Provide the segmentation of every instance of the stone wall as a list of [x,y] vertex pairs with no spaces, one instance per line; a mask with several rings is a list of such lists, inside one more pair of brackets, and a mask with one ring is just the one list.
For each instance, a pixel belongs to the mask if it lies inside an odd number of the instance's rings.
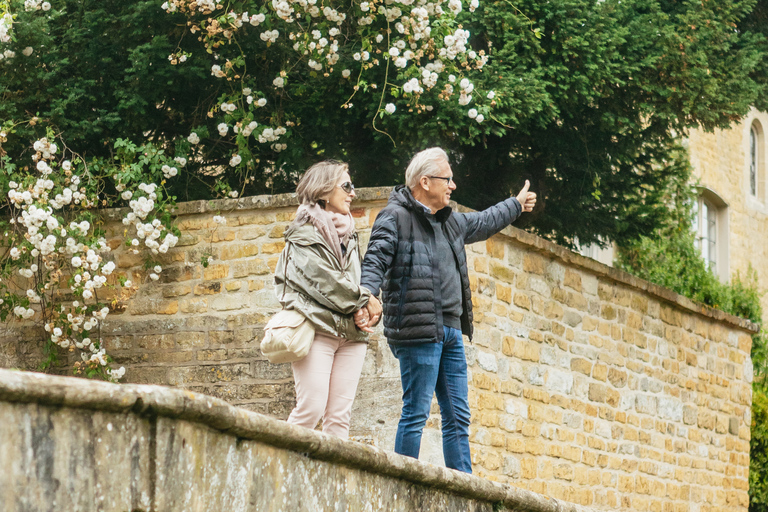
[[[629,276],[509,226],[493,239],[467,247],[476,323],[475,339],[467,345],[472,413],[471,444],[475,474],[554,498],[596,508],[668,512],[747,511],[752,366],[750,358],[752,323],[698,305],[667,290]],[[291,196],[261,197],[181,204],[177,223],[184,233],[178,247],[166,255],[160,281],[143,284],[117,315],[111,315],[104,338],[110,354],[128,369],[125,381],[171,385],[220,398],[234,405],[285,419],[294,403],[290,365],[270,365],[257,351],[262,326],[278,305],[270,283],[284,233],[296,207]],[[352,438],[388,450],[392,448],[400,404],[399,371],[380,333],[373,335],[352,416]],[[360,190],[353,213],[364,244],[376,215],[384,205],[390,189]],[[425,432],[422,459],[441,464],[438,410],[436,404]],[[141,261],[122,246],[114,252],[120,272],[138,283],[147,281]],[[20,359],[17,340],[28,334],[10,332],[0,346],[9,366],[26,366],[34,359],[30,352]],[[117,248],[123,238],[123,225],[109,223],[110,243]],[[216,227],[211,218],[217,213],[227,217],[227,226]]]
[[347,442],[228,405],[225,401],[185,391],[155,386],[118,385],[0,369],[0,457],[4,467],[0,475],[0,508],[5,512],[91,511],[110,512],[179,512],[200,511],[263,512],[505,512],[590,512],[585,508],[435,466],[353,442]]

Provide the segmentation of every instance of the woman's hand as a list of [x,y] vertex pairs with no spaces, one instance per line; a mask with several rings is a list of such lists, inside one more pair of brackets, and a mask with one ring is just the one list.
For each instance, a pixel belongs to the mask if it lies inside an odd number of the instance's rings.
[[367,307],[363,307],[354,313],[354,320],[357,328],[364,332],[371,333],[374,331],[368,326],[370,318],[369,313]]

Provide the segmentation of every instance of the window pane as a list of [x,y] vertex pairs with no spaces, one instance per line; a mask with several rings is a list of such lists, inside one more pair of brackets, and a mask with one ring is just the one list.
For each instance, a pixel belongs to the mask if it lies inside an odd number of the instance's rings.
[[707,235],[708,240],[712,243],[715,243],[716,239],[716,218],[714,209],[709,208],[708,212],[708,216],[707,221],[708,226]]
[[693,226],[694,231],[698,231],[700,212],[701,204],[701,200],[699,199],[694,203],[693,210]]
[[597,246],[593,244],[591,244],[583,247],[582,246],[580,251],[582,255],[589,258],[596,259],[597,255]]
[[709,267],[714,270],[716,261],[717,223],[716,219],[717,211],[711,204],[707,203],[704,199],[700,198],[697,205],[698,206],[694,222],[694,226],[696,230],[696,247],[700,250],[702,257]]
[[716,256],[716,209],[706,202],[702,201],[702,256],[707,263],[710,269],[715,270]]
[[756,131],[753,127],[750,131],[750,192],[753,196],[757,195],[757,165],[758,161],[757,148],[757,135]]

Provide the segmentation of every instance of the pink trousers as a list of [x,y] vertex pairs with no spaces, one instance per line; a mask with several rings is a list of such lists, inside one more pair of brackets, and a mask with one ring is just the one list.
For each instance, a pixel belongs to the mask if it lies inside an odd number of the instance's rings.
[[349,438],[349,426],[352,406],[364,362],[367,344],[362,342],[354,342],[341,338],[317,333],[307,356],[299,361],[292,363],[297,402],[287,421],[313,430],[322,417],[322,432],[344,439]]

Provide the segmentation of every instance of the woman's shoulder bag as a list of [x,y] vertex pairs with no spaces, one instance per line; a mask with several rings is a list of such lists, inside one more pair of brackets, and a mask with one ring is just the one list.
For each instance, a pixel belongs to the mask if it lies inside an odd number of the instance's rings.
[[[265,327],[265,335],[260,345],[262,353],[272,363],[281,363],[298,361],[307,355],[315,336],[315,329],[312,323],[298,311],[285,309],[284,305],[282,310],[273,315]],[[290,257],[290,241],[286,246],[284,272],[283,299],[286,291],[288,261]]]

